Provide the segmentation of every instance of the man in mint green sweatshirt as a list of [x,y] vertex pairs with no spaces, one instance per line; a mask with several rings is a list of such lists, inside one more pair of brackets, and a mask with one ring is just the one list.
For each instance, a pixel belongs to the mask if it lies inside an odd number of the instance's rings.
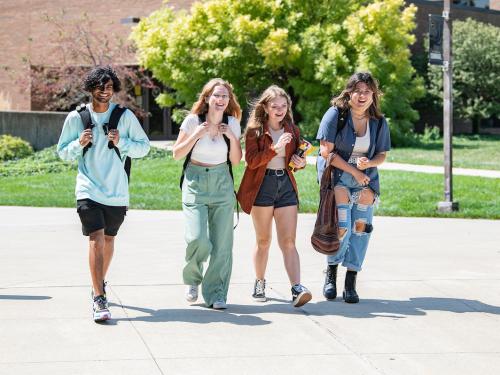
[[109,66],[99,67],[93,69],[85,78],[83,84],[85,90],[92,95],[92,103],[85,106],[90,113],[91,128],[86,129],[79,112],[75,110],[69,113],[65,121],[57,147],[58,155],[65,160],[78,160],[78,170],[75,189],[77,204],[77,211],[80,217],[83,235],[89,236],[89,263],[93,287],[92,292],[93,321],[104,321],[111,318],[105,291],[105,277],[114,252],[114,239],[124,219],[129,202],[128,178],[124,168],[125,157],[138,158],[144,157],[149,151],[149,141],[138,120],[130,110],[125,110],[121,116],[116,129],[107,129],[111,113],[117,104],[111,102],[112,96],[122,88],[115,71]]

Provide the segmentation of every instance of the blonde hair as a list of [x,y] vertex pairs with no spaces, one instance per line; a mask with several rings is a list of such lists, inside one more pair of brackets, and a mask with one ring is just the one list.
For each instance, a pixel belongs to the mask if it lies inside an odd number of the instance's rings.
[[349,103],[351,93],[355,90],[358,83],[365,83],[373,93],[373,101],[368,110],[370,117],[380,119],[382,115],[380,108],[380,97],[382,94],[378,87],[378,82],[369,72],[357,72],[350,77],[344,89],[339,96],[335,97],[331,100],[331,105],[332,105],[344,110],[350,108]]
[[224,112],[225,113],[234,117],[241,121],[242,111],[233,90],[233,86],[228,82],[220,78],[214,78],[205,84],[201,92],[197,101],[193,105],[191,109],[191,113],[196,114],[206,114],[208,111],[208,99],[212,94],[214,90],[217,86],[223,86],[227,89],[229,96],[229,102]]
[[245,132],[246,135],[251,131],[257,137],[261,136],[263,133],[264,124],[267,122],[268,116],[265,110],[265,106],[271,101],[277,98],[282,97],[286,99],[287,103],[287,110],[286,114],[281,122],[281,126],[285,123],[293,124],[293,116],[291,107],[292,103],[291,99],[284,89],[276,85],[270,85],[261,95],[261,96],[252,103],[252,108]]

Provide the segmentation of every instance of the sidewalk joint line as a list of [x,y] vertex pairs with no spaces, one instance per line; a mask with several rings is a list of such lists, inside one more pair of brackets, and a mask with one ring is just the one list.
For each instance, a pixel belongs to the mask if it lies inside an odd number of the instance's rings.
[[[351,353],[367,364],[375,370],[380,374],[385,375],[385,372],[379,368],[361,353],[357,352],[353,349],[346,343],[341,340],[332,330],[322,324],[311,316],[304,307],[300,307],[296,309],[302,313],[305,317],[322,330],[335,341],[345,348]],[[275,293],[283,299],[287,298],[284,296],[274,288],[270,287]]]
[[119,303],[120,306],[128,321],[143,343],[148,353],[150,354],[151,358],[155,364],[159,371],[161,375],[165,375],[158,363],[151,350],[149,346],[146,342],[144,338],[134,324],[129,315],[127,311],[124,307],[120,297],[117,294],[114,290],[112,287],[109,288]]

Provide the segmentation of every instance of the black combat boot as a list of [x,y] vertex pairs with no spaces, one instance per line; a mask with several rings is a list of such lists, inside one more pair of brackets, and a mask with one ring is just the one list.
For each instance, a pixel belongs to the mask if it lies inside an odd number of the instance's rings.
[[359,301],[359,297],[355,289],[356,287],[356,282],[357,272],[355,271],[347,271],[345,281],[345,289],[343,293],[343,298],[346,303],[358,303]]
[[323,289],[323,293],[324,297],[328,300],[332,300],[336,298],[337,294],[336,282],[338,265],[328,265],[327,267],[325,281]]

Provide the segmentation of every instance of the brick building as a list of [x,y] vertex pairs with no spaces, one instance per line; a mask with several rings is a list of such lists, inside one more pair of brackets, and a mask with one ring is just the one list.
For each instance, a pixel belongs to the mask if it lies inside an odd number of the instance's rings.
[[[20,92],[19,77],[29,77],[32,66],[45,65],[53,66],[50,53],[53,49],[49,42],[56,31],[44,19],[45,15],[59,17],[64,8],[64,19],[80,19],[85,12],[93,19],[101,32],[111,32],[125,39],[130,35],[132,23],[122,23],[121,20],[130,17],[145,17],[162,6],[163,0],[143,0],[139,1],[123,0],[109,0],[105,1],[95,0],[78,1],[74,0],[9,0],[0,2],[0,44],[2,51],[0,58],[0,109],[21,110],[33,110],[29,91]],[[161,121],[146,121],[160,129],[148,129],[148,123],[145,128],[163,137],[169,137],[168,121],[164,121],[163,117],[167,117],[160,111],[159,116]],[[175,8],[188,8],[195,0],[170,0],[169,5]],[[137,64],[134,55],[124,57],[120,64]],[[144,106],[149,106],[153,101],[149,99],[150,94],[146,90],[142,93]],[[24,62],[29,57],[30,64]]]
[[[53,64],[50,54],[52,47],[49,42],[55,30],[50,28],[43,19],[44,14],[55,16],[61,13],[62,8],[66,11],[64,17],[77,19],[85,12],[96,21],[100,32],[112,32],[124,38],[128,37],[132,25],[120,23],[122,19],[129,17],[144,17],[162,6],[163,0],[143,0],[139,1],[123,0],[109,0],[105,2],[97,0],[78,1],[74,0],[9,0],[0,2],[0,44],[2,51],[0,58],[0,109],[23,110],[33,110],[29,92],[20,92],[17,80],[22,76],[29,78],[32,66]],[[454,3],[461,3],[453,6],[453,18],[463,19],[469,17],[500,26],[500,0],[453,0]],[[154,118],[146,119],[144,125],[149,134],[161,138],[171,138],[175,136],[170,120],[169,109],[160,110],[155,104],[149,91],[143,90],[141,100],[145,109],[153,113]],[[405,0],[419,7],[417,15],[417,43],[412,47],[413,53],[426,53],[423,49],[423,36],[428,30],[428,13],[440,14],[442,10],[442,0]],[[168,4],[176,8],[188,9],[195,0],[170,0]],[[135,64],[135,56],[128,56],[117,63],[128,64]],[[30,64],[24,63],[24,58],[29,58]],[[470,6],[473,2],[476,7]]]

